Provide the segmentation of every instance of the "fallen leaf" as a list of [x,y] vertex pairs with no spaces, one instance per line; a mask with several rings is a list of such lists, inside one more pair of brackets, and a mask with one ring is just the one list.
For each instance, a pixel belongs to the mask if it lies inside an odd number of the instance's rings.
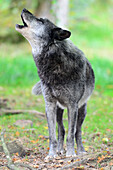
[[82,166],[77,167],[78,170],[81,169],[79,170],[84,170],[84,166],[80,165]]
[[107,157],[110,157],[107,155],[104,156],[103,154],[100,158],[99,156],[98,159],[97,163],[99,163]]
[[106,131],[110,132],[111,130],[110,129],[106,129]]
[[89,146],[86,146],[85,149],[85,151],[88,151],[89,150]]
[[32,143],[37,143],[33,140],[31,140]]
[[76,160],[73,161],[75,162],[80,161],[80,159],[76,159]]
[[18,160],[17,158],[13,158],[12,161],[14,162]]
[[17,153],[15,153],[16,156],[20,156],[19,155],[18,151]]
[[27,158],[23,158],[22,161],[24,162],[29,160]]
[[71,162],[71,161],[72,160],[68,161],[68,164],[72,163]]
[[38,138],[35,142],[37,143],[39,140]]
[[19,137],[20,133],[18,131],[15,133],[17,137],[18,135]]
[[47,150],[49,150],[49,147],[47,147]]
[[37,136],[40,138],[44,138],[44,136],[42,135]]
[[54,165],[55,168],[58,168],[63,166],[60,164],[58,165]]
[[34,168],[39,168],[39,165],[33,165]]
[[40,140],[38,139],[36,140],[31,140],[32,143],[36,143]]

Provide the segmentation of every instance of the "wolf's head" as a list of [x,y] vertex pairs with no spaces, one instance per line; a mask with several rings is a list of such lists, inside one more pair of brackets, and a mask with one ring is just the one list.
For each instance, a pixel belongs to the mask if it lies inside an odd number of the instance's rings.
[[65,30],[62,29],[56,26],[51,22],[47,19],[37,18],[31,13],[28,10],[24,9],[23,9],[21,14],[22,22],[23,20],[23,25],[20,25],[16,24],[16,30],[22,34],[30,43],[32,47],[33,48],[34,48],[38,45],[40,46],[42,44],[47,44],[52,41],[57,40],[61,41],[65,39],[70,37],[71,33],[69,31]]

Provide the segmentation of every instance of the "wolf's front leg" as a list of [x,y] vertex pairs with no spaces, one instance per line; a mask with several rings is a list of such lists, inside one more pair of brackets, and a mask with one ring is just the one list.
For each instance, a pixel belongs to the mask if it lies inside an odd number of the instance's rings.
[[49,133],[49,149],[50,147],[49,151],[49,155],[47,156],[51,157],[55,157],[57,154],[57,148],[56,133],[56,103],[52,102],[46,102],[46,114],[48,123]]
[[75,140],[74,135],[75,137],[76,127],[78,112],[78,106],[75,102],[74,104],[71,104],[68,108],[68,129],[67,144],[67,151],[66,156],[75,156],[76,155],[75,152],[74,145],[75,141],[73,140]]

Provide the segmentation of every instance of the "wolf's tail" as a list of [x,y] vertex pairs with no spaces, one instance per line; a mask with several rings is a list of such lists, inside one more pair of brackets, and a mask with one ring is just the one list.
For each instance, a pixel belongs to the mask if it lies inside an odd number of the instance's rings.
[[42,95],[41,84],[40,80],[39,82],[38,82],[33,86],[32,90],[32,94],[35,95]]

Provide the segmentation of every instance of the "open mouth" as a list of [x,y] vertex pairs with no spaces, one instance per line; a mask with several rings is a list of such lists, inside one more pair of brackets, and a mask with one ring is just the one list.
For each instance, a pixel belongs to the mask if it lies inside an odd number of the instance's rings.
[[28,26],[25,21],[21,13],[21,18],[23,22],[23,25],[16,24],[16,28],[22,29],[23,28],[28,27]]

